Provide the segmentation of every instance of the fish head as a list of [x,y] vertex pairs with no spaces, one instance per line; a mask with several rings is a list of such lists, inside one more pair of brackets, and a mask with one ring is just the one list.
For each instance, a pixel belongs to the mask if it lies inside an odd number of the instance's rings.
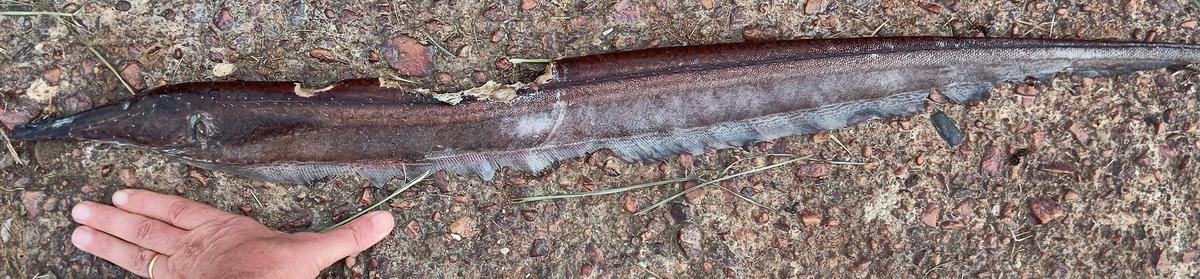
[[208,112],[199,109],[188,101],[186,94],[171,94],[168,88],[160,88],[141,95],[67,116],[35,124],[28,124],[14,129],[10,135],[11,139],[17,141],[48,140],[63,140],[96,141],[141,147],[170,153],[174,150],[192,149],[206,145],[209,137],[214,133],[213,128],[208,125]]

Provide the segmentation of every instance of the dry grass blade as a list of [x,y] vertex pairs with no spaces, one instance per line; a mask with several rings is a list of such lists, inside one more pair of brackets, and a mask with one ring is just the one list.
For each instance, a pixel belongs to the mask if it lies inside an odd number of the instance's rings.
[[67,17],[71,17],[75,15],[71,13],[54,12],[36,11],[0,11],[0,16],[46,16]]
[[321,231],[323,233],[333,230],[354,220],[369,212],[374,210],[383,204],[397,196],[404,191],[422,181],[432,173],[427,170],[425,173],[415,178],[405,185],[399,188],[391,194],[349,217]]
[[[693,187],[689,188],[656,203],[635,213],[635,215],[640,215],[663,206],[668,203],[691,192],[705,187],[709,187],[723,181],[743,176],[776,168],[796,162],[810,159],[811,155],[810,156],[800,157],[791,159],[775,164],[752,169],[734,174],[721,177],[713,180],[707,181]],[[752,203],[759,205],[758,203],[752,201]],[[743,197],[741,197],[748,200],[750,199]]]
[[651,182],[632,185],[624,187],[583,192],[572,193],[553,195],[525,197],[512,200],[513,203],[524,203],[528,202],[550,200],[568,198],[573,198],[593,196],[613,194],[639,189],[664,185],[684,182],[696,179],[695,177],[684,177],[675,179]]
[[0,139],[4,139],[5,146],[9,154],[18,165],[24,165],[24,162],[20,158],[14,147],[12,146],[11,141],[4,130],[5,129],[0,129]]
[[515,58],[511,58],[507,60],[513,64],[523,64],[525,63],[540,64],[550,63],[554,61],[551,59],[533,59]]
[[47,12],[50,15],[55,15],[55,18],[59,24],[65,25],[74,39],[84,45],[94,57],[96,57],[121,83],[130,94],[135,94],[137,93],[115,68],[91,43],[80,36],[80,31],[77,29],[79,25],[74,22],[75,17],[75,13]]

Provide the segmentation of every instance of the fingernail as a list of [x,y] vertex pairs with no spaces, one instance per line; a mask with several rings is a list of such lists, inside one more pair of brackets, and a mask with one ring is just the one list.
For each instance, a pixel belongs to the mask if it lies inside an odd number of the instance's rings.
[[89,244],[93,239],[93,233],[91,229],[87,227],[80,227],[75,230],[72,236],[72,242],[77,246],[83,246]]
[[75,221],[80,222],[85,220],[89,218],[92,214],[90,206],[84,203],[80,203],[73,207],[71,214]]
[[119,205],[117,206],[124,205],[127,201],[128,197],[128,193],[127,192],[123,190],[119,190],[114,193],[112,197],[112,201],[114,205]]
[[389,231],[391,228],[390,224],[392,223],[391,216],[385,212],[376,212],[371,218],[372,227],[375,232],[382,232]]

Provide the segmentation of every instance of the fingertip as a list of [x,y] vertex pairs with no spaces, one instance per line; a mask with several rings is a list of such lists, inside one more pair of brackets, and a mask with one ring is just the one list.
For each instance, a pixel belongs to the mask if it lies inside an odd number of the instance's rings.
[[94,238],[95,231],[88,227],[84,226],[80,226],[75,229],[72,234],[71,239],[72,244],[81,249],[86,246],[91,244]]
[[71,215],[73,219],[77,222],[81,223],[83,222],[92,216],[92,209],[89,203],[91,202],[84,201],[76,204],[71,211]]
[[112,196],[112,203],[117,206],[122,206],[126,204],[127,203],[129,194],[127,190],[117,190]]
[[377,211],[373,213],[372,212],[370,218],[372,231],[379,235],[386,235],[392,231],[394,227],[395,223],[394,217],[387,211]]

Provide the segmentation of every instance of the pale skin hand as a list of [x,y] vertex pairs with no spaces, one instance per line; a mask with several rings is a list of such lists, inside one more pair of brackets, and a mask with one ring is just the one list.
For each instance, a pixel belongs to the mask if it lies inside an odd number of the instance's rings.
[[120,190],[112,196],[113,206],[85,201],[75,205],[71,214],[74,220],[82,225],[72,233],[71,241],[76,247],[114,263],[139,276],[148,277],[148,264],[155,255],[160,254],[154,266],[154,278],[313,278],[323,269],[348,256],[363,251],[386,237],[394,227],[393,216],[385,211],[372,212],[328,233],[302,233],[288,234],[272,230],[251,218],[232,214],[188,199],[141,190]]

